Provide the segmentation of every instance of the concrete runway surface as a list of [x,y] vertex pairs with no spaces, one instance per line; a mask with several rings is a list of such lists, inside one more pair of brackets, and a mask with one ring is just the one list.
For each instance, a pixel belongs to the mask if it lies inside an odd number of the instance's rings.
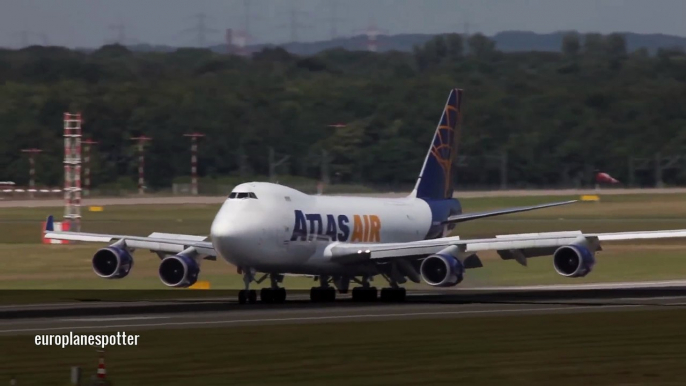
[[233,299],[215,299],[163,301],[42,304],[0,307],[0,335],[57,334],[84,332],[131,331],[150,329],[220,327],[257,325],[365,321],[400,319],[443,318],[462,318],[480,316],[504,317],[526,314],[573,313],[630,310],[645,311],[669,308],[686,308],[686,281],[598,284],[571,286],[546,286],[451,290],[409,291],[407,302],[401,304],[383,303],[353,303],[347,295],[340,295],[336,303],[312,304],[303,293],[293,294],[285,304],[277,305],[258,304],[240,305]]

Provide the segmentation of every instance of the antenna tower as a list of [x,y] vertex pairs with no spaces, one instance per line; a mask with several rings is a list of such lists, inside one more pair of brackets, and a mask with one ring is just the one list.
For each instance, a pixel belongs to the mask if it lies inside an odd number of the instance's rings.
[[64,186],[65,209],[64,216],[65,221],[69,222],[70,229],[80,231],[81,211],[81,154],[82,120],[81,113],[72,114],[65,111],[64,116],[64,146],[65,151],[64,162],[64,173],[65,177]]

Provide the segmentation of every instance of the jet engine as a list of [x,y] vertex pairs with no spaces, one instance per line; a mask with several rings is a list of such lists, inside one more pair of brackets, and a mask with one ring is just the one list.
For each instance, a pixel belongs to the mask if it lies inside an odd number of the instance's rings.
[[583,277],[590,273],[595,263],[594,253],[590,251],[587,247],[580,245],[570,245],[558,248],[553,255],[553,261],[556,272],[561,275],[567,277]]
[[108,246],[97,251],[92,258],[92,264],[94,272],[100,277],[110,279],[119,279],[128,275],[133,265],[133,258],[129,251],[124,248],[116,246]]
[[433,255],[429,256],[422,261],[420,268],[420,273],[423,280],[429,285],[439,287],[451,287],[457,285],[463,280],[465,268],[462,262],[453,255],[455,247],[449,247]]
[[197,280],[200,269],[196,260],[191,257],[181,254],[177,255],[169,256],[162,260],[159,269],[159,277],[164,284],[170,287],[180,287],[184,288],[193,285]]

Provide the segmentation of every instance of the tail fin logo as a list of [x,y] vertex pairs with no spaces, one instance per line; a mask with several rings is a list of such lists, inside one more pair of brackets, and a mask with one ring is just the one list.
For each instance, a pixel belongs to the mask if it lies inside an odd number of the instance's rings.
[[443,170],[443,180],[444,196],[448,197],[452,196],[452,167],[456,151],[456,142],[459,137],[458,126],[458,120],[461,118],[460,105],[462,90],[458,89],[453,91],[445,107],[431,147],[431,154]]
[[457,142],[459,138],[459,126],[461,119],[461,111],[462,89],[453,89],[444,108],[429,151],[417,188],[417,193],[419,197],[439,199],[452,197],[453,189],[452,177],[453,171],[453,164],[457,150]]

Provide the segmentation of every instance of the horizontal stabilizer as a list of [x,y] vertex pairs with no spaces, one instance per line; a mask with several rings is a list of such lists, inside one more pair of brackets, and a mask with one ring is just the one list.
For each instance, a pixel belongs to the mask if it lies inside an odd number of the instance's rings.
[[461,214],[448,217],[448,219],[442,222],[443,224],[464,222],[477,219],[522,212],[558,206],[565,205],[577,202],[577,200],[571,200],[569,201],[559,202],[537,205],[504,209],[492,211],[471,213]]

